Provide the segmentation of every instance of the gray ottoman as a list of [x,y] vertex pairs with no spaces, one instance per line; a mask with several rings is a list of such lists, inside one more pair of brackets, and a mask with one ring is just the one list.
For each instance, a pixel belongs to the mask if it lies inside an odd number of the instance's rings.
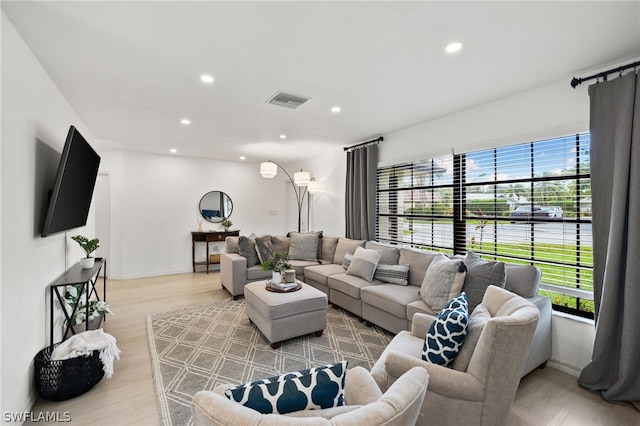
[[296,291],[284,293],[278,293],[265,290],[266,281],[257,281],[246,285],[244,291],[246,303],[246,312],[249,320],[257,326],[271,344],[272,349],[280,347],[282,341],[314,332],[320,337],[326,326],[327,298],[325,293],[304,283],[301,284],[302,288]]

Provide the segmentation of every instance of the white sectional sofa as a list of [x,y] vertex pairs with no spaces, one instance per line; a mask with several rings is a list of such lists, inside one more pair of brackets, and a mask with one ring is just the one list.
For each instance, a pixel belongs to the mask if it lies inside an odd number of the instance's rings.
[[[296,270],[297,278],[326,293],[330,304],[341,307],[368,322],[379,326],[393,333],[411,329],[414,313],[437,314],[437,310],[425,302],[425,298],[419,294],[432,261],[441,255],[435,252],[395,246],[372,241],[354,240],[344,238],[320,237],[321,233],[315,233],[318,237],[317,259],[291,259],[290,263]],[[544,365],[551,355],[551,302],[549,298],[537,295],[541,274],[539,269],[532,266],[480,261],[470,256],[455,256],[468,266],[462,290],[468,294],[471,309],[482,300],[487,285],[480,284],[477,274],[495,265],[500,266],[504,283],[504,288],[529,300],[540,310],[540,316],[522,376],[539,366]],[[263,271],[255,264],[249,266],[247,259],[252,257],[252,253],[246,254],[252,243],[244,237],[244,254],[239,242],[240,237],[227,237],[227,253],[221,254],[221,282],[234,298],[241,297],[245,283],[269,278],[271,274]],[[369,280],[351,272],[349,265],[358,247],[381,252],[373,278]],[[272,249],[288,256],[287,243],[292,237],[262,236],[260,241],[271,240]],[[402,277],[396,274],[396,270],[407,270],[405,284]],[[293,235],[294,239],[303,238],[299,235]],[[480,265],[483,269],[475,269]]]

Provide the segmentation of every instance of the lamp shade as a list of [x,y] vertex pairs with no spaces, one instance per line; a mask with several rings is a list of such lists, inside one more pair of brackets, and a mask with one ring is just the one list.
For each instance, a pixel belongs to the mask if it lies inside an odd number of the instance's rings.
[[262,177],[267,178],[274,178],[277,174],[277,166],[275,163],[271,162],[262,162],[260,166],[260,173]]
[[297,186],[307,186],[309,183],[311,179],[310,178],[310,173],[308,172],[301,171],[299,172],[294,173],[294,181]]
[[316,181],[317,180],[313,180],[309,182],[308,187],[307,189],[310,194],[315,194],[319,193],[324,192],[325,188],[324,182]]

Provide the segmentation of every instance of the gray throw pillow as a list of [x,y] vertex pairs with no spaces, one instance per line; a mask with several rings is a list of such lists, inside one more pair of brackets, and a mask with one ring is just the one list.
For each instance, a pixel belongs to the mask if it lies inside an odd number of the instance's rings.
[[420,297],[436,312],[440,311],[447,303],[450,300],[460,293],[464,284],[466,270],[464,262],[458,259],[450,259],[441,254],[432,261],[427,270],[419,293]]
[[292,232],[290,235],[290,244],[288,256],[290,260],[316,261],[318,253],[319,237],[316,233],[296,233]]
[[240,236],[238,240],[239,254],[247,259],[247,267],[252,267],[259,264],[259,259],[255,247],[255,241],[245,236]]
[[409,265],[398,265],[378,264],[374,274],[374,279],[382,281],[387,283],[403,285],[408,285]]
[[260,263],[263,263],[274,255],[273,246],[270,235],[264,235],[266,236],[259,237],[255,239],[255,244],[257,253]]
[[289,249],[290,245],[290,238],[283,236],[272,236],[271,239],[274,254],[277,253],[284,257],[288,256]]
[[503,262],[491,261],[486,261],[480,258],[478,254],[472,251],[468,251],[464,260],[467,270],[464,285],[462,290],[467,293],[469,309],[472,313],[476,306],[481,303],[488,286],[493,285],[504,288],[506,279],[505,265]]
[[380,250],[370,250],[358,247],[355,252],[346,273],[348,275],[357,276],[370,282],[372,281],[375,271],[381,255]]

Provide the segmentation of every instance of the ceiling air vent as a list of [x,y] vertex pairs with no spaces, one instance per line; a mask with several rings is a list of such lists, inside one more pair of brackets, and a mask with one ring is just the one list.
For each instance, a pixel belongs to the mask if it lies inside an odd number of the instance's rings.
[[300,106],[310,100],[310,98],[307,98],[284,93],[278,92],[266,101],[267,103],[292,109],[296,109]]

